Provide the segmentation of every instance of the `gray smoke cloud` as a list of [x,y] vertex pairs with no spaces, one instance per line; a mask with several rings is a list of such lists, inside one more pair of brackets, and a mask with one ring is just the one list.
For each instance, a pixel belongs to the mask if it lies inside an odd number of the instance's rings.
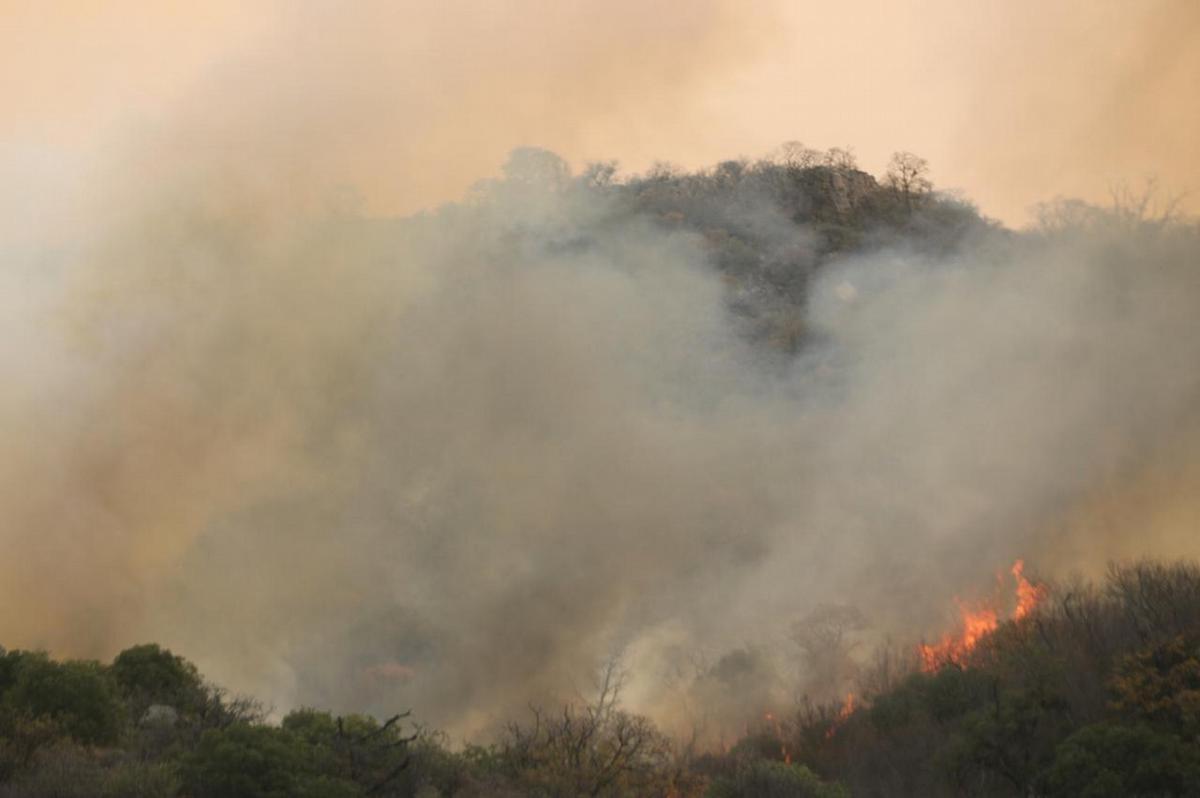
[[[1194,555],[1200,375],[1198,236],[1194,227],[1116,224],[1104,216],[1037,233],[985,232],[941,256],[890,245],[825,266],[803,309],[810,338],[797,356],[784,357],[742,335],[704,238],[630,210],[615,192],[590,189],[550,155],[524,152],[465,201],[407,218],[371,217],[345,192],[311,201],[221,170],[182,171],[82,205],[84,221],[65,213],[16,229],[7,250],[3,359],[10,380],[0,410],[6,452],[0,462],[0,630],[6,644],[102,657],[147,638],[192,657],[216,681],[263,696],[280,709],[306,704],[375,711],[411,706],[419,718],[462,735],[485,732],[533,701],[573,696],[602,661],[620,655],[630,672],[626,701],[670,723],[696,722],[678,703],[680,664],[742,648],[785,646],[789,624],[823,601],[858,604],[878,634],[913,638],[940,626],[951,603],[1021,556],[1046,573],[1092,567],[1129,552]],[[773,230],[783,224],[777,210],[749,201],[739,209]],[[1096,514],[1136,522],[1147,505],[1160,509],[1147,527],[1094,524]],[[796,248],[808,239],[801,230],[779,233]]]

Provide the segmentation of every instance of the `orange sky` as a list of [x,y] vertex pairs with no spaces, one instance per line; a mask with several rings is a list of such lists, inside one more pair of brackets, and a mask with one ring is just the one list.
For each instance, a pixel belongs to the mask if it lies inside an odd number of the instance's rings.
[[1004,0],[911,0],[901,3],[694,0],[648,4],[631,0],[565,3],[548,0],[332,3],[327,0],[187,3],[80,0],[56,3],[3,0],[5,24],[0,29],[0,169],[30,157],[71,160],[137,152],[154,140],[156,157],[217,159],[228,168],[301,172],[318,185],[355,185],[377,210],[412,210],[457,197],[475,180],[494,173],[509,148],[529,144],[550,147],[575,163],[613,157],[632,170],[660,159],[695,167],[736,155],[757,156],[792,138],[816,147],[851,146],[866,169],[879,172],[892,150],[909,149],[929,158],[938,186],[961,189],[990,215],[1020,224],[1031,204],[1060,194],[1103,200],[1112,186],[1157,177],[1164,195],[1192,192],[1184,207],[1200,210],[1200,5],[1192,0]]

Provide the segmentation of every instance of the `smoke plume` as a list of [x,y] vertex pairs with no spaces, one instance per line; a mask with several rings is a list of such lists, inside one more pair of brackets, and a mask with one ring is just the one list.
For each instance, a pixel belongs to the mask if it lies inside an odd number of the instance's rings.
[[[68,164],[21,150],[4,196],[0,361],[9,379],[0,403],[0,643],[102,658],[140,640],[155,640],[195,660],[215,681],[263,696],[281,710],[306,703],[358,711],[413,707],[418,718],[459,734],[485,732],[534,701],[574,696],[599,664],[619,656],[629,670],[628,703],[681,725],[680,674],[701,661],[704,678],[731,685],[760,650],[785,648],[791,623],[822,603],[856,604],[877,636],[910,639],[939,626],[951,601],[1018,557],[1048,575],[1135,553],[1195,556],[1200,440],[1200,243],[1195,227],[1092,215],[1020,234],[996,229],[932,251],[882,244],[821,267],[802,308],[806,337],[797,354],[782,355],[743,334],[705,237],[631,208],[616,189],[590,186],[549,153],[519,150],[504,173],[454,203],[404,217],[379,213],[337,182],[344,178],[408,206],[441,190],[438,179],[487,172],[497,154],[458,148],[458,116],[438,107],[446,88],[485,118],[493,90],[466,71],[431,85],[412,75],[408,106],[373,83],[347,99],[321,89],[362,73],[319,37],[300,49],[320,54],[283,85],[220,73],[172,112],[127,128],[124,146]],[[682,20],[653,14],[651,32],[674,43],[611,78],[595,96],[617,96],[626,79],[650,73],[641,101],[652,106],[673,68],[699,75],[707,57],[732,58],[766,34],[717,2]],[[801,258],[812,237],[763,201],[737,209]],[[564,88],[589,75],[619,30],[600,25],[573,50]],[[427,156],[438,141],[433,169],[383,145],[409,117],[418,132],[397,140]],[[543,63],[504,52],[518,74],[553,75]],[[550,76],[530,90],[533,104],[567,92]],[[336,120],[371,122],[361,151]],[[547,135],[577,142],[588,134],[569,125]],[[571,30],[591,23],[564,11]]]

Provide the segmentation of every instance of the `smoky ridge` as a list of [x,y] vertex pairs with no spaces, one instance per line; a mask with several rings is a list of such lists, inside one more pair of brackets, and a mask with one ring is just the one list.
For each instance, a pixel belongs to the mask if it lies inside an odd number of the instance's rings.
[[[214,678],[284,708],[316,705],[382,714],[399,705],[454,735],[488,735],[533,700],[555,703],[579,694],[607,661],[623,664],[623,701],[672,730],[701,729],[713,739],[800,695],[839,699],[852,675],[800,657],[795,624],[820,638],[830,617],[874,646],[938,635],[955,600],[1022,557],[1035,574],[1075,568],[1094,573],[1130,546],[1091,516],[1127,513],[1148,501],[1190,512],[1197,440],[1196,223],[1130,197],[1108,209],[1065,200],[1042,207],[1036,227],[1013,231],[985,218],[965,199],[936,191],[919,156],[899,152],[881,178],[859,170],[849,149],[815,151],[791,141],[767,158],[688,171],[665,164],[625,177],[609,162],[574,170],[552,151],[522,147],[462,201],[403,218],[370,215],[344,190],[311,206],[203,169],[149,190],[66,249],[65,277],[47,302],[56,325],[34,342],[40,365],[23,365],[3,419],[16,444],[4,476],[11,495],[3,619],[19,645],[107,657],[134,638],[156,639],[194,658]],[[1166,519],[1141,540],[1142,553],[1192,554],[1187,531]]]

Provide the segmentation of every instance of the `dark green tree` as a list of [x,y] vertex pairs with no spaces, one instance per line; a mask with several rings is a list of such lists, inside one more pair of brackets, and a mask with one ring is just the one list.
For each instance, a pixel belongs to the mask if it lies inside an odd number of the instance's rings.
[[128,648],[117,655],[111,667],[111,672],[116,683],[133,708],[139,718],[151,704],[169,705],[181,712],[195,711],[204,706],[207,696],[202,680],[195,666],[183,658],[155,644],[145,644]]
[[287,730],[274,727],[236,724],[223,729],[210,729],[204,733],[195,749],[181,759],[180,770],[186,793],[193,798],[351,798],[365,794],[357,785],[321,771],[321,761],[313,757],[311,746]]
[[3,699],[5,708],[16,717],[50,721],[65,735],[85,745],[102,745],[116,742],[125,721],[124,707],[111,674],[99,663],[91,661],[53,661],[43,654],[23,654],[15,665],[12,682]]
[[1042,779],[1044,795],[1077,798],[1116,798],[1194,796],[1200,795],[1200,750],[1174,736],[1157,732],[1145,726],[1130,727],[1105,723],[1085,727],[1072,735],[1058,747],[1054,761]]

